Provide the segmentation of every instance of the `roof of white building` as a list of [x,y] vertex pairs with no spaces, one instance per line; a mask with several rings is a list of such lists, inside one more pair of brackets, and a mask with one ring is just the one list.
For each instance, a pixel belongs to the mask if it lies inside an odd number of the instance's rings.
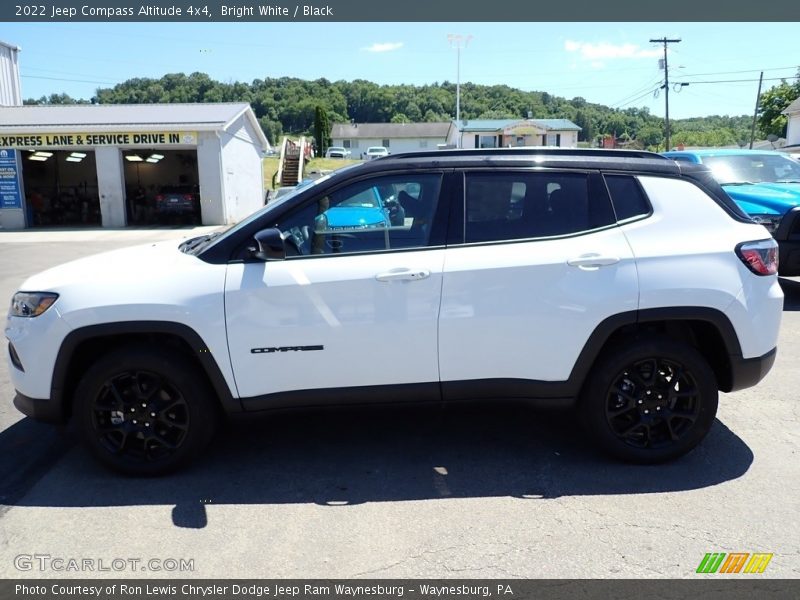
[[332,126],[331,137],[335,139],[373,139],[390,138],[394,139],[401,138],[446,138],[451,125],[449,122],[435,122],[431,123],[337,123]]
[[250,121],[260,144],[266,149],[270,145],[248,103],[195,103],[177,104],[125,104],[33,105],[5,107],[0,112],[0,130],[7,133],[32,132],[39,130],[73,130],[77,128],[88,131],[107,131],[124,129],[139,130],[156,128],[160,129],[225,130],[243,116]]

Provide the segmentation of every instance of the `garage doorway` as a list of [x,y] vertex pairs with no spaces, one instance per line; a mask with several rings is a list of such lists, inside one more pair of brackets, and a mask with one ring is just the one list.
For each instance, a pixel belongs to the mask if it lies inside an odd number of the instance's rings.
[[98,226],[101,220],[95,157],[93,151],[38,150],[26,151],[23,155],[23,179],[27,202],[27,219],[29,227],[68,226]]
[[164,224],[198,224],[202,222],[200,205],[199,182],[196,150],[137,149],[123,151],[123,155],[127,218],[130,225],[141,226]]

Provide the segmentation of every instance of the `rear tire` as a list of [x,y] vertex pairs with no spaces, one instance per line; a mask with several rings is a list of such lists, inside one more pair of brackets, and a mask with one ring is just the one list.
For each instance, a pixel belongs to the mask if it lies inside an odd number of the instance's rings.
[[715,375],[702,355],[693,346],[664,337],[648,336],[614,345],[603,354],[592,370],[583,388],[579,406],[586,429],[604,451],[621,460],[642,464],[657,463],[674,459],[687,453],[700,443],[713,425],[718,405],[718,390]]
[[81,436],[95,458],[111,469],[129,475],[154,476],[174,471],[196,457],[210,441],[217,426],[217,413],[213,398],[195,366],[184,356],[157,348],[134,346],[113,351],[95,362],[83,376],[76,390],[75,401],[75,417]]

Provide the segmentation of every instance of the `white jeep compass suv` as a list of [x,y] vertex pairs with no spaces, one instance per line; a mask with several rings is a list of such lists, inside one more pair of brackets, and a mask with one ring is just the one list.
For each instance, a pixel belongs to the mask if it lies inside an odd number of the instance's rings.
[[777,277],[777,246],[765,228],[752,222],[721,189],[704,166],[678,163],[651,153],[595,150],[513,150],[439,151],[390,156],[340,170],[269,205],[226,231],[192,239],[119,250],[68,263],[28,279],[14,296],[5,331],[16,407],[36,419],[61,422],[72,416],[92,453],[108,466],[130,474],[157,474],[178,468],[207,445],[224,414],[326,404],[513,399],[574,408],[601,447],[621,459],[643,463],[668,460],[688,452],[702,440],[714,421],[719,394],[755,385],[773,366],[783,301]]

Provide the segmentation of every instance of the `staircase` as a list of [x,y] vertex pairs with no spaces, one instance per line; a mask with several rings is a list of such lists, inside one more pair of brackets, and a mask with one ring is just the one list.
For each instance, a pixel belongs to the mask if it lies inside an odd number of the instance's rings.
[[303,178],[303,169],[308,146],[304,137],[296,143],[284,137],[281,147],[280,158],[277,179],[281,187],[288,186],[294,186],[300,183]]

